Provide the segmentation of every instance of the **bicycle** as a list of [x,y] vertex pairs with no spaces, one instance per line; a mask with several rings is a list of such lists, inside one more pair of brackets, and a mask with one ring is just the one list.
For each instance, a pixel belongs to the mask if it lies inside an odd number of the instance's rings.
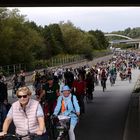
[[132,74],[128,74],[127,76],[130,84],[132,78],[131,75]]
[[87,104],[88,103],[93,100],[93,93],[91,93],[95,90],[91,89],[89,90],[88,88],[85,95],[86,99]]
[[112,87],[115,83],[115,79],[114,76],[110,76],[110,83]]
[[12,90],[12,98],[15,98],[16,94],[16,90],[17,91],[19,87],[21,87],[20,83],[16,83],[13,87]]
[[101,81],[101,85],[103,89],[103,93],[105,91],[106,87],[106,79],[102,79]]
[[[46,100],[44,99],[43,98],[42,105],[43,110],[45,117],[45,124],[48,136],[48,140],[55,140],[56,138],[57,132],[55,126],[53,122],[52,117],[53,112],[51,111],[50,106]],[[48,109],[49,110],[46,110],[46,106]]]
[[56,120],[54,121],[55,120],[52,121],[54,126],[55,126],[57,133],[56,139],[54,140],[69,140],[69,136],[68,132],[70,127],[70,117],[69,116],[57,115],[59,116],[55,116],[52,118]]
[[52,122],[55,120],[52,120],[52,115],[48,114],[47,117],[46,119],[45,117],[45,124],[48,136],[48,140],[55,140],[57,138],[58,132],[55,130],[57,130],[54,124],[56,123]]

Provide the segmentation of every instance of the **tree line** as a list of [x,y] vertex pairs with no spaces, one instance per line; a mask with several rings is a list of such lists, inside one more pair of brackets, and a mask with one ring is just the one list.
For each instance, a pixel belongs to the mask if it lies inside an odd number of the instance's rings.
[[0,65],[6,65],[22,63],[26,63],[30,65],[35,61],[38,60],[46,60],[58,55],[64,55],[68,54],[73,55],[83,55],[88,58],[92,58],[93,56],[93,52],[96,50],[102,50],[107,49],[108,45],[109,45],[108,41],[105,37],[103,32],[99,30],[91,30],[87,32],[78,28],[70,21],[64,22],[60,21],[58,25],[55,23],[43,26],[38,25],[33,21],[28,20],[26,16],[21,14],[19,10],[17,9],[10,10],[6,8],[2,7],[4,8],[0,8]]

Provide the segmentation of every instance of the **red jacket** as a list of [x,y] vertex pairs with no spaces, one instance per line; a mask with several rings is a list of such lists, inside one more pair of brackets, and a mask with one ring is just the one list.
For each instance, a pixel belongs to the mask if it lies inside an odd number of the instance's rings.
[[76,88],[76,92],[75,93],[76,95],[80,95],[85,94],[86,88],[86,82],[85,81],[81,81],[75,80],[72,85],[73,88]]

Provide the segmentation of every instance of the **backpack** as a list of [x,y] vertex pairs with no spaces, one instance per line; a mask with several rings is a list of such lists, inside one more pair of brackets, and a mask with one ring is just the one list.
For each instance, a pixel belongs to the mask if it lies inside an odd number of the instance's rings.
[[103,71],[102,70],[101,77],[106,78],[106,73],[107,72]]

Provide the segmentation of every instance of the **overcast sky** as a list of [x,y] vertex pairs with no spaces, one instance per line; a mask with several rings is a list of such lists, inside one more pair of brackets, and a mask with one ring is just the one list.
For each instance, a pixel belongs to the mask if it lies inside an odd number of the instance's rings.
[[[41,25],[42,26],[60,22],[61,21],[67,22],[69,20],[77,27],[81,28],[83,30],[87,31],[92,30],[96,30],[96,29],[100,30],[104,32],[110,32],[114,31],[123,30],[129,27],[132,28],[136,27],[140,27],[140,7],[13,7],[13,8],[17,8],[20,10],[20,14],[27,15],[27,19],[31,21],[34,21],[37,25]],[[11,9],[13,9],[12,8],[8,8]]]

